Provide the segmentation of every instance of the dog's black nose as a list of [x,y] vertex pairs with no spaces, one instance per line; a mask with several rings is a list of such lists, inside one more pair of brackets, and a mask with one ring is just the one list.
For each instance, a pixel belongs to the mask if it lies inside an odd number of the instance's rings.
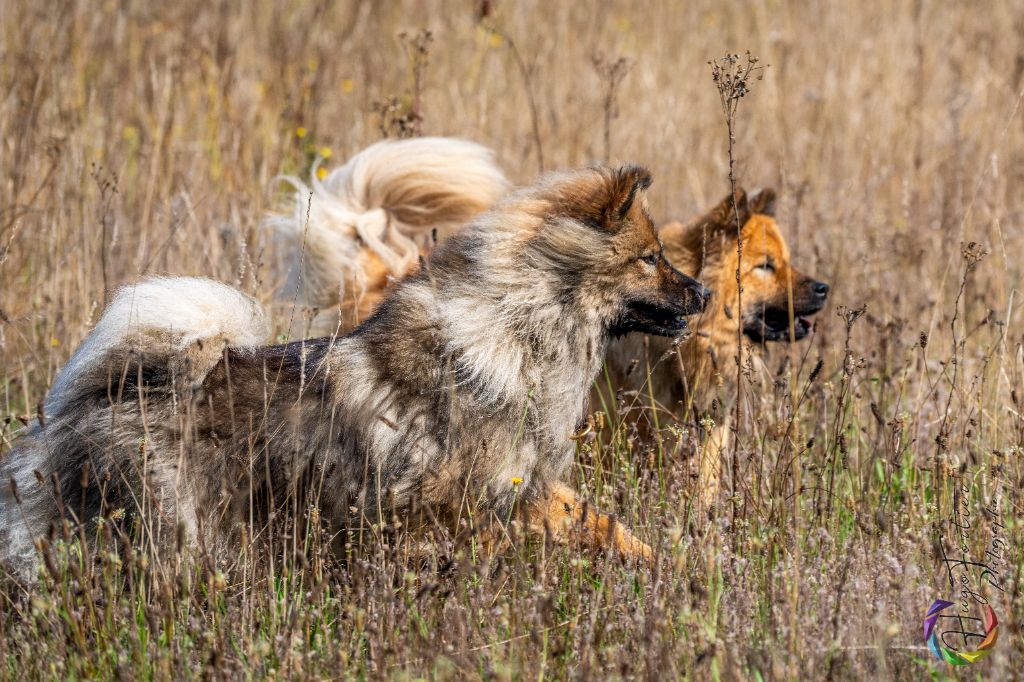
[[829,284],[822,282],[815,282],[812,287],[814,294],[823,299],[826,298],[830,290]]

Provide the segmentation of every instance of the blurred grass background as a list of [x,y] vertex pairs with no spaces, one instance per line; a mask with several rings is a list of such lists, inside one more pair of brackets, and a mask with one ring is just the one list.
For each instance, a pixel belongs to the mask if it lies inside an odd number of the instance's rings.
[[[276,287],[273,242],[258,228],[262,217],[282,200],[275,175],[307,171],[316,154],[338,163],[395,128],[393,119],[419,108],[423,133],[466,137],[492,147],[513,180],[529,184],[540,171],[606,160],[642,162],[653,170],[652,207],[657,220],[686,219],[728,193],[725,127],[707,62],[728,52],[755,53],[768,68],[739,107],[736,149],[740,184],[778,188],[780,222],[799,267],[831,283],[833,294],[813,339],[772,357],[794,359],[769,400],[751,402],[740,446],[750,461],[743,519],[698,519],[688,502],[693,484],[686,467],[668,458],[646,467],[652,444],[633,439],[624,425],[580,452],[579,485],[663,549],[657,569],[637,572],[563,548],[523,547],[497,569],[459,560],[445,571],[406,569],[384,547],[328,572],[311,589],[299,570],[236,567],[213,573],[198,564],[173,588],[74,586],[74,576],[2,602],[0,666],[3,676],[185,676],[588,677],[592,675],[752,679],[944,677],[949,672],[920,649],[920,620],[929,603],[947,589],[937,556],[935,526],[948,516],[954,472],[970,477],[975,504],[996,494],[986,466],[1006,462],[1006,520],[1013,545],[998,611],[1003,628],[998,648],[977,670],[992,679],[1013,677],[1024,663],[1021,518],[1024,346],[1021,306],[1024,200],[1024,7],[1016,2],[656,2],[217,2],[170,3],[7,0],[0,4],[0,368],[3,453],[116,286],[151,273],[197,274],[226,280],[267,301]],[[422,27],[431,30],[417,102],[411,42]],[[790,431],[788,384],[806,391]],[[758,473],[787,470],[796,456],[802,483]],[[621,59],[624,76],[609,91],[606,66]],[[820,503],[827,481],[835,481],[835,503]],[[820,357],[825,370],[811,383],[808,371]]]

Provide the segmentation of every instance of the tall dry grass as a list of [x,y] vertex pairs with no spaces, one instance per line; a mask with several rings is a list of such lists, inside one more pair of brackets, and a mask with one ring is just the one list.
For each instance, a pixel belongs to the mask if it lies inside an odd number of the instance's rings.
[[[303,566],[249,558],[222,568],[185,556],[166,579],[141,553],[91,566],[61,555],[40,585],[26,592],[10,584],[0,605],[0,676],[10,677],[571,677],[624,676],[744,679],[943,678],[952,674],[920,648],[920,622],[928,603],[948,590],[937,558],[936,527],[949,517],[955,473],[970,478],[976,505],[994,494],[986,466],[1005,460],[1010,487],[1004,516],[1013,546],[997,607],[1003,629],[995,653],[966,674],[1009,680],[1024,668],[1022,634],[1024,367],[1021,300],[1024,205],[1024,7],[1014,2],[629,2],[615,3],[411,2],[7,2],[0,3],[0,310],[1,456],[116,286],[150,273],[198,274],[223,279],[267,300],[273,291],[273,245],[257,225],[279,198],[275,175],[305,171],[317,152],[338,161],[374,141],[401,116],[425,133],[463,136],[488,144],[516,180],[529,183],[539,171],[604,159],[642,162],[654,170],[653,209],[658,219],[686,218],[728,192],[725,126],[707,62],[727,52],[751,51],[770,67],[738,114],[735,150],[741,184],[779,188],[780,220],[799,265],[833,284],[833,296],[812,340],[773,351],[769,365],[782,368],[771,391],[748,399],[740,435],[741,479],[737,517],[695,514],[689,465],[609,417],[599,438],[582,448],[574,476],[596,502],[618,513],[662,550],[655,569],[631,571],[611,560],[526,541],[491,565],[442,543],[426,566],[403,561],[397,546],[374,542],[338,562],[313,551]],[[421,26],[433,32],[417,89],[408,44]],[[609,68],[622,58],[630,65],[609,93]]]

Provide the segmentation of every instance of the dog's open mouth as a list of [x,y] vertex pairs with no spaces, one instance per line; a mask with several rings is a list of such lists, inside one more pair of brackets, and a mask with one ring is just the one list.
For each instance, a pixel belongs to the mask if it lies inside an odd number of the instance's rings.
[[744,327],[744,332],[751,340],[758,342],[800,340],[806,337],[812,329],[812,322],[807,318],[820,310],[820,306],[810,309],[796,310],[792,320],[788,310],[773,306],[764,308],[755,315],[750,317]]
[[641,332],[649,334],[664,336],[676,336],[682,333],[687,327],[686,316],[688,312],[684,307],[663,305],[655,302],[641,301],[629,301],[624,312],[612,326],[612,334],[620,335],[632,332]]

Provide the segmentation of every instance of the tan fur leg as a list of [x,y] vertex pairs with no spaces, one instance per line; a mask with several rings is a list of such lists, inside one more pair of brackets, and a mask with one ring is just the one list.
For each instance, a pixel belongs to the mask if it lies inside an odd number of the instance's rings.
[[632,534],[629,530],[613,518],[584,503],[573,490],[564,484],[558,483],[553,486],[548,496],[533,503],[530,510],[531,526],[541,531],[546,525],[557,542],[567,543],[575,539],[592,548],[606,551],[612,549],[628,559],[652,563],[654,554],[651,548]]
[[699,456],[698,481],[698,496],[705,509],[714,503],[717,499],[720,486],[721,473],[728,450],[729,434],[729,425],[727,420],[722,424],[714,426],[708,433],[700,448]]

